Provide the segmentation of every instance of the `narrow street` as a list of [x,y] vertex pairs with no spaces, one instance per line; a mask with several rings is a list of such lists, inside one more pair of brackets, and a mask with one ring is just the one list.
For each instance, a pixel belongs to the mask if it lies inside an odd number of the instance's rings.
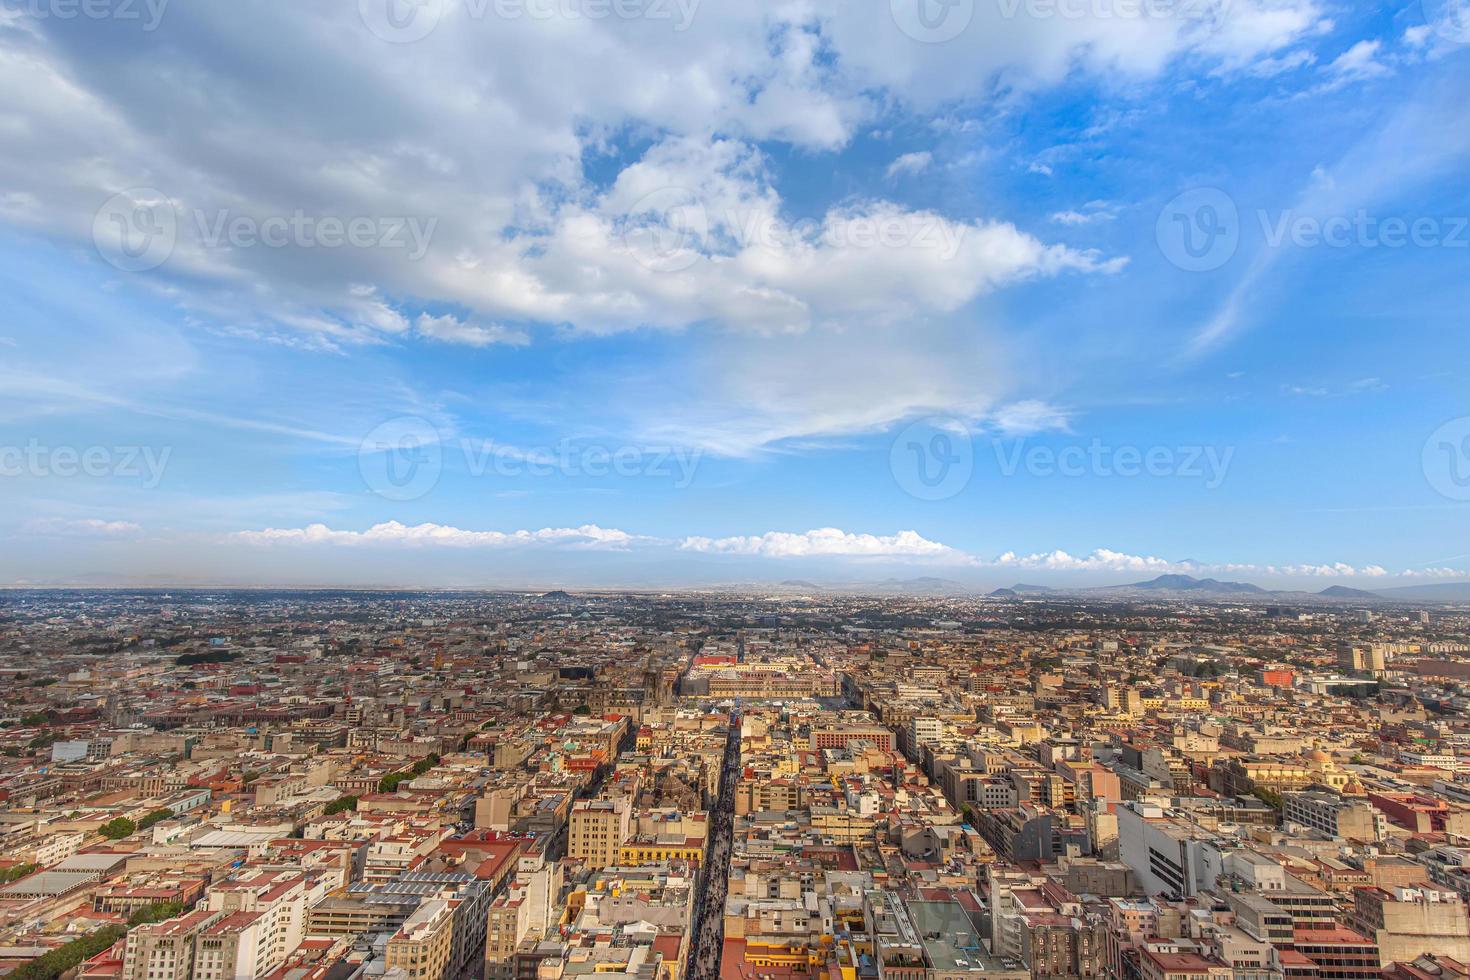
[[733,829],[734,797],[740,767],[740,715],[737,709],[730,717],[731,729],[722,768],[718,800],[710,815],[710,836],[701,875],[701,891],[697,898],[692,926],[694,933],[686,975],[689,980],[716,980],[719,974],[724,934],[723,914],[727,891]]

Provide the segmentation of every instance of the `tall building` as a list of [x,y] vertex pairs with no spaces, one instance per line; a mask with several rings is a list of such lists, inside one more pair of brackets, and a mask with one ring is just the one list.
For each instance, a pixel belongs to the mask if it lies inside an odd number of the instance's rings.
[[568,857],[584,860],[590,868],[603,868],[617,863],[619,849],[631,833],[631,805],[626,799],[578,801],[571,811],[568,834]]
[[1223,868],[1220,849],[1195,826],[1186,821],[1170,817],[1158,806],[1134,801],[1117,808],[1120,859],[1132,869],[1147,893],[1189,897],[1213,885]]
[[124,980],[193,980],[196,938],[205,930],[225,917],[224,913],[211,910],[200,910],[172,919],[135,928],[127,935],[123,969]]
[[1300,792],[1284,794],[1284,819],[1288,822],[1312,829],[1331,836],[1365,841],[1380,841],[1385,834],[1387,821],[1380,811],[1361,800],[1355,800],[1324,792]]
[[1385,650],[1381,645],[1376,644],[1364,646],[1348,643],[1341,643],[1338,648],[1338,665],[1342,670],[1355,673],[1381,674],[1386,668]]
[[449,903],[442,899],[432,899],[422,904],[387,942],[385,961],[388,968],[401,968],[410,980],[443,980],[450,965],[453,913]]
[[1354,905],[1349,917],[1353,928],[1376,941],[1380,951],[1381,965],[1412,960],[1427,952],[1452,957],[1462,962],[1470,962],[1470,921],[1467,916],[1465,903],[1455,892],[1426,885],[1414,888],[1394,888],[1362,887],[1354,890]]
[[486,977],[505,980],[511,976],[513,954],[525,939],[539,940],[547,934],[553,922],[556,899],[561,887],[560,865],[556,862],[548,862],[540,855],[521,858],[517,867],[516,876],[489,909],[485,943]]

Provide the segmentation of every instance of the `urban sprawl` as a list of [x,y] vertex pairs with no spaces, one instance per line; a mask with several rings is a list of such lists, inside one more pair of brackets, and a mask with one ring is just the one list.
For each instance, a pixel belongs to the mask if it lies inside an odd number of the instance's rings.
[[1466,980],[1470,962],[1470,607],[1063,598],[1009,589],[989,598],[865,596],[790,589],[759,593],[11,592],[0,598],[0,975],[26,980],[680,980],[1340,980]]

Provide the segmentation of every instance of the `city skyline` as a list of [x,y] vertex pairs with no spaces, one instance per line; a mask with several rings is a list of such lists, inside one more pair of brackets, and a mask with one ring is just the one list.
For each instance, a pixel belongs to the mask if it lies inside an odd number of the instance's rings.
[[1185,574],[1284,590],[1389,589],[1470,580],[1470,403],[1466,399],[1470,238],[1470,10],[1462,0],[1423,0],[1372,7],[1320,0],[1157,3],[895,0],[865,10],[844,4],[371,0],[337,6],[38,2],[0,8],[0,78],[12,93],[0,129],[0,586],[155,585],[670,587],[807,581],[843,587],[935,577],[976,590],[1026,583],[1086,589]]

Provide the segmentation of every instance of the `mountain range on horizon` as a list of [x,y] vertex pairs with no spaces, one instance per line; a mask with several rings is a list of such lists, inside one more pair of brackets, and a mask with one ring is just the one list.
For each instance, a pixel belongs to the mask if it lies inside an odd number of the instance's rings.
[[[1141,593],[1159,596],[1278,599],[1286,601],[1405,602],[1470,602],[1470,582],[1454,582],[1371,590],[1334,585],[1315,592],[1298,590],[1271,590],[1252,583],[1199,577],[1178,573],[1167,573],[1149,580],[1118,585],[1075,588],[1054,587],[1022,583],[985,592],[986,597],[1007,599],[1048,596],[1083,596],[1118,597]],[[959,581],[931,576],[921,576],[908,579],[889,578],[878,582],[824,585],[806,580],[786,580],[779,583],[781,587],[817,591],[874,591],[934,595],[975,595],[982,591]]]

